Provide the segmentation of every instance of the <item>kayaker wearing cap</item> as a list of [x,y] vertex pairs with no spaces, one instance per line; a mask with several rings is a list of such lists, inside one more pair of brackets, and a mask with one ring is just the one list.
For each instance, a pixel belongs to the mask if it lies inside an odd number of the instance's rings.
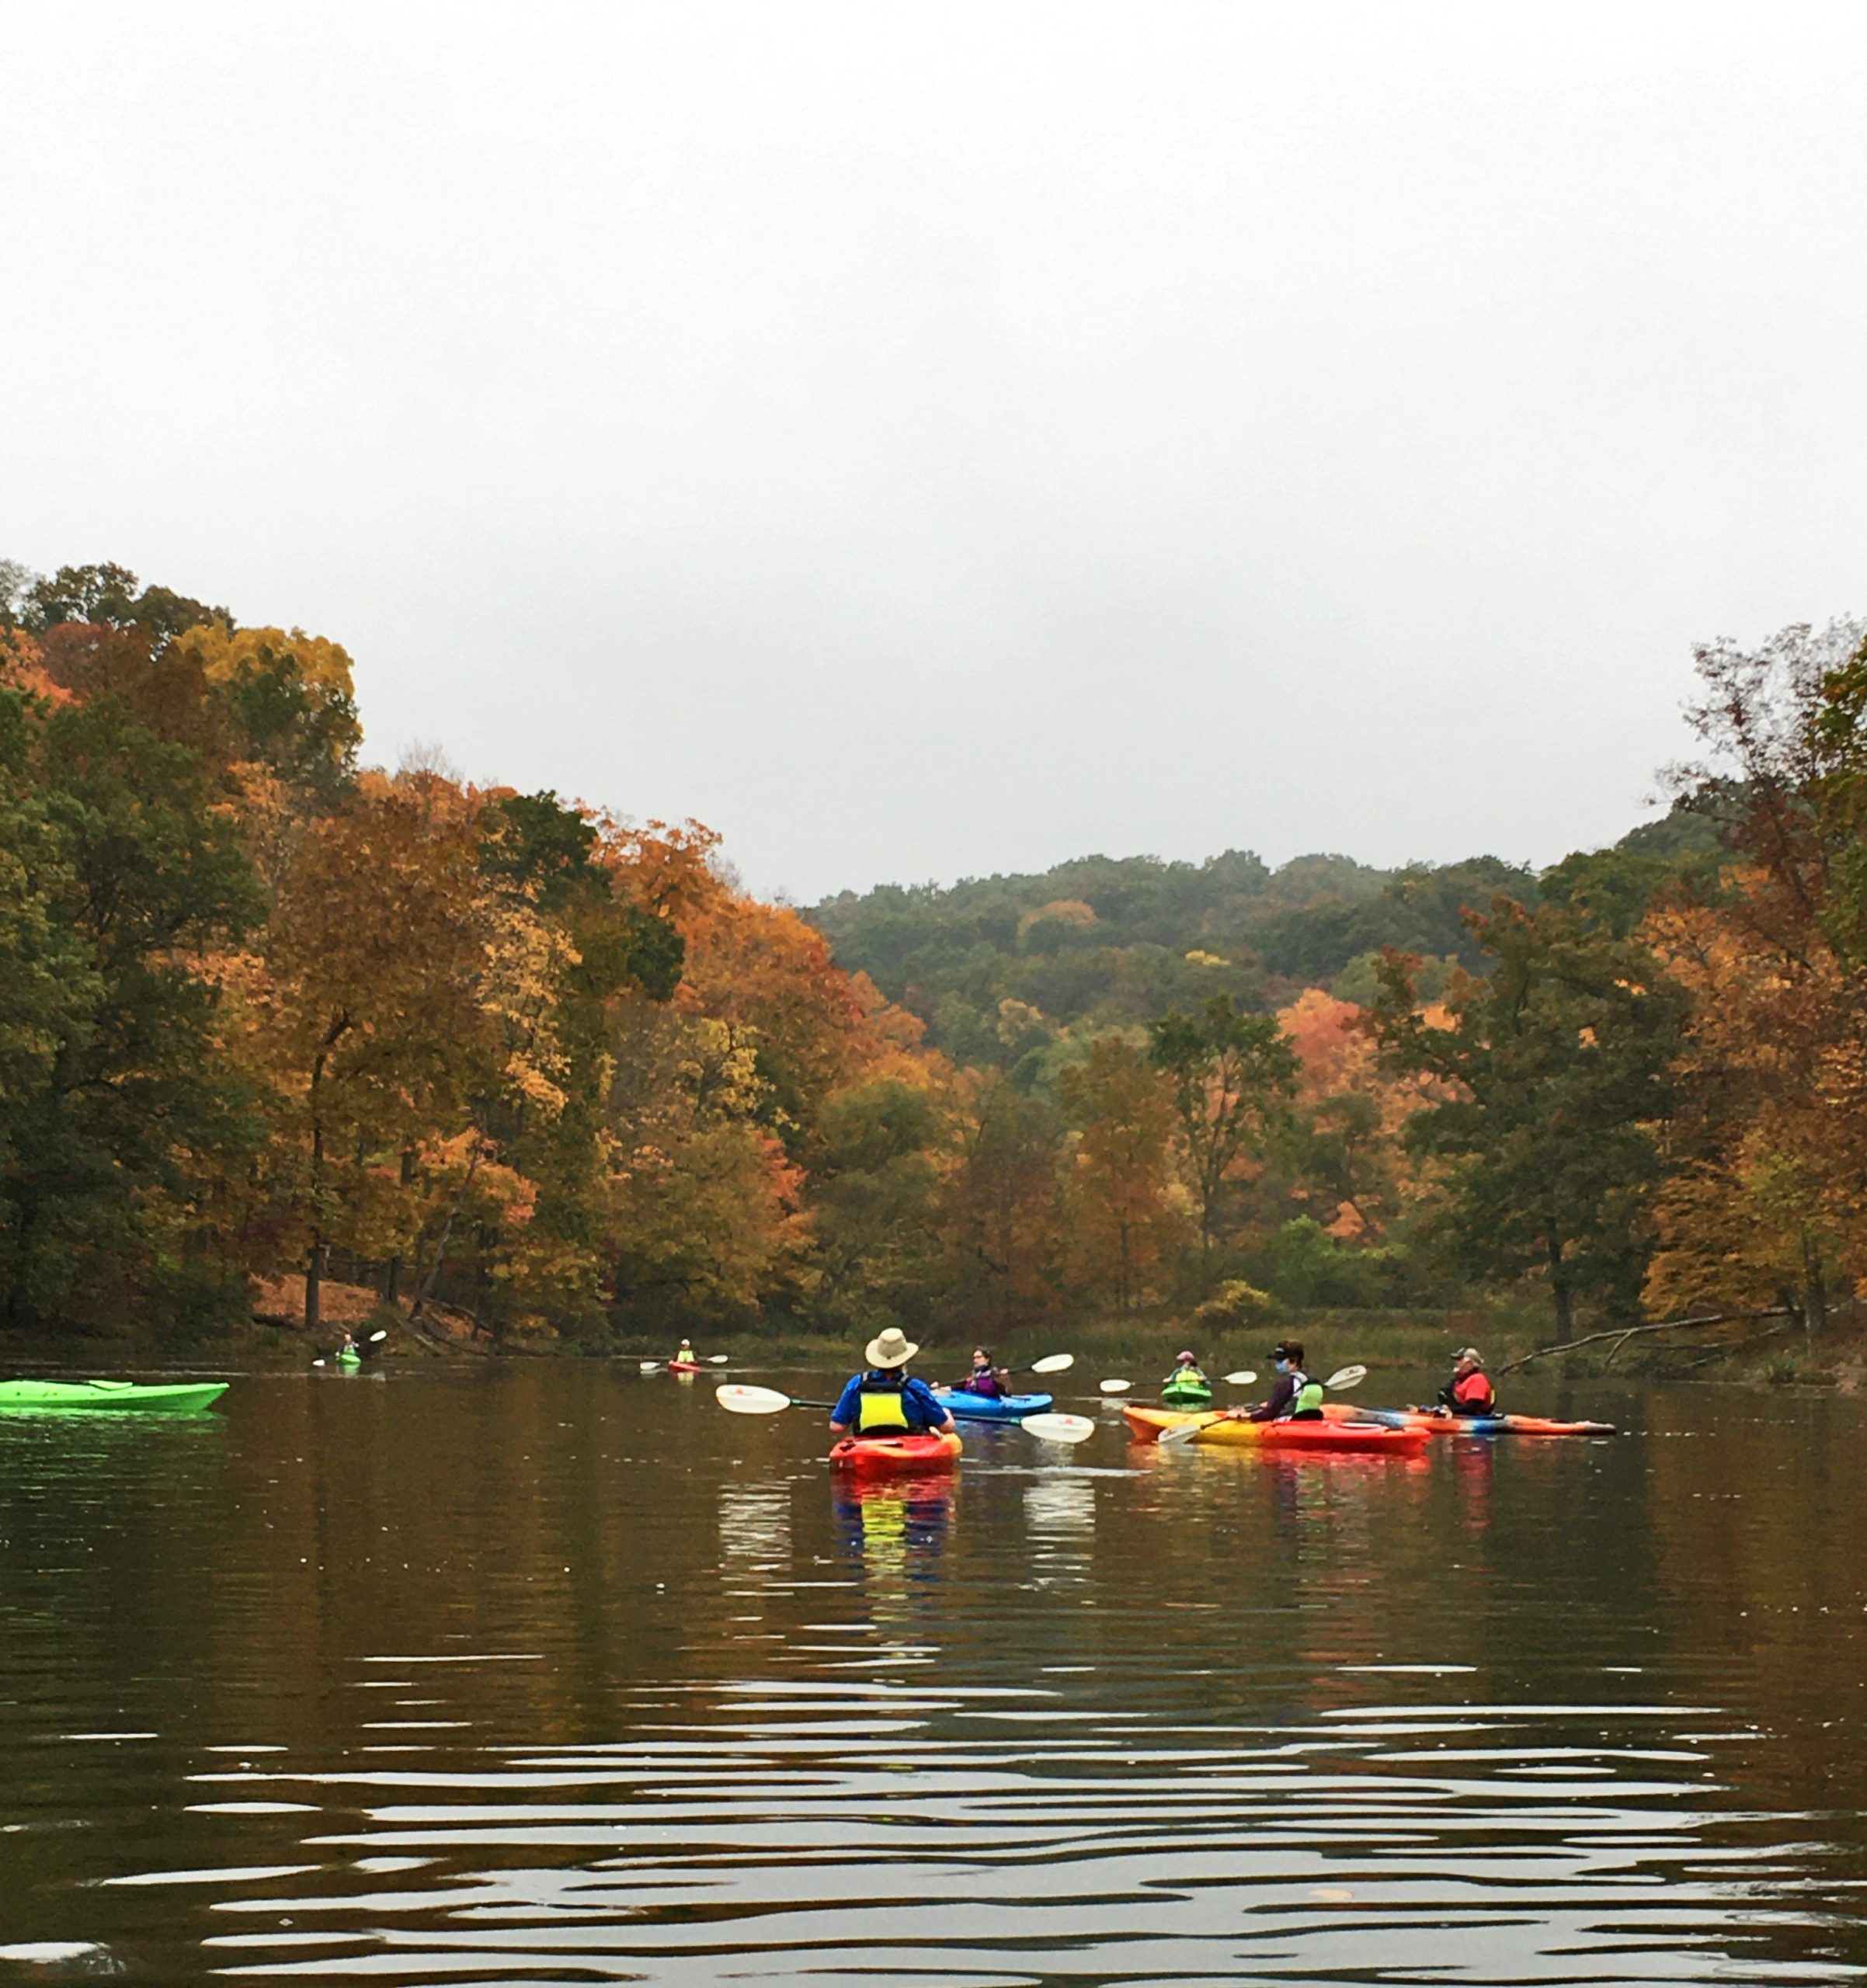
[[853,1376],[843,1388],[832,1416],[830,1427],[838,1439],[852,1432],[858,1437],[916,1433],[950,1433],[955,1428],[953,1418],[925,1382],[907,1375],[906,1368],[920,1349],[897,1329],[889,1328],[867,1343],[864,1350],[868,1371]]
[[1280,1341],[1270,1354],[1278,1376],[1266,1400],[1255,1409],[1231,1411],[1237,1419],[1255,1422],[1323,1419],[1323,1390],[1320,1384],[1309,1378],[1304,1369],[1305,1350],[1301,1342]]
[[697,1356],[687,1338],[683,1337],[675,1357],[677,1362],[692,1364],[698,1364]]
[[1210,1384],[1192,1351],[1183,1350],[1177,1355],[1175,1370],[1164,1380],[1163,1387],[1209,1387]]
[[981,1347],[974,1349],[971,1371],[965,1378],[952,1384],[953,1389],[989,1399],[1003,1399],[1006,1392],[1003,1383],[1008,1378],[1008,1370],[994,1367],[989,1350]]
[[1437,1413],[1465,1416],[1491,1416],[1498,1413],[1493,1386],[1483,1371],[1482,1356],[1476,1347],[1468,1347],[1458,1354],[1450,1382],[1439,1392]]

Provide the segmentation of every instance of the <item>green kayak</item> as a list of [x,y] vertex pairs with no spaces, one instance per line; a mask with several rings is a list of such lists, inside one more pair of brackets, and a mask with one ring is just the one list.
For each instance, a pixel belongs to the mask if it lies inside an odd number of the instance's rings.
[[147,1384],[99,1379],[77,1382],[18,1379],[0,1382],[0,1409],[62,1410],[128,1409],[186,1412],[207,1408],[227,1390],[227,1382],[162,1383]]
[[1210,1405],[1213,1399],[1212,1388],[1204,1385],[1178,1385],[1170,1384],[1163,1386],[1160,1399],[1164,1405],[1178,1407],[1204,1407]]

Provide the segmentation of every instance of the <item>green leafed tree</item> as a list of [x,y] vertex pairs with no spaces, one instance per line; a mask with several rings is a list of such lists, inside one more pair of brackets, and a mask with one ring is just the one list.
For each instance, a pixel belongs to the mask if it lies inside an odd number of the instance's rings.
[[1591,1298],[1613,1315],[1634,1317],[1651,1240],[1650,1207],[1664,1170],[1656,1129],[1668,1115],[1687,999],[1644,946],[1556,906],[1532,911],[1502,898],[1471,922],[1474,939],[1493,964],[1486,978],[1460,975],[1444,997],[1449,1027],[1420,1010],[1406,957],[1389,955],[1373,1021],[1389,1066],[1437,1079],[1444,1093],[1411,1120],[1408,1143],[1441,1167],[1443,1194],[1433,1229],[1457,1269],[1486,1282],[1506,1284],[1535,1273],[1548,1283],[1559,1341],[1570,1337],[1577,1300]]
[[1226,995],[1209,998],[1194,1017],[1173,1011],[1151,1025],[1151,1061],[1170,1081],[1182,1162],[1198,1208],[1202,1289],[1210,1287],[1211,1260],[1225,1197],[1246,1160],[1260,1156],[1285,1117],[1298,1072],[1298,1058],[1274,1016],[1239,1013]]
[[0,798],[6,822],[0,1003],[8,1050],[0,1151],[0,1280],[9,1322],[71,1317],[184,1286],[206,1273],[196,1257],[201,1180],[256,1148],[259,1134],[249,1088],[217,1053],[215,987],[200,962],[251,930],[262,911],[258,884],[200,753],[151,729],[121,698],[109,694],[55,710],[8,697]]

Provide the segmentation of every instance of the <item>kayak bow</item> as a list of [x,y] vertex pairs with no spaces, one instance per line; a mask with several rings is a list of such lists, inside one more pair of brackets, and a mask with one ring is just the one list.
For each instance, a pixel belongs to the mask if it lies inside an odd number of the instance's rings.
[[0,1382],[0,1409],[57,1410],[132,1409],[186,1412],[207,1408],[227,1390],[228,1382],[145,1384],[99,1379],[75,1382],[16,1379]]
[[1474,1437],[1507,1434],[1549,1437],[1607,1436],[1617,1433],[1615,1425],[1591,1421],[1567,1421],[1521,1415],[1484,1416],[1438,1415],[1421,1409],[1363,1409],[1333,1402],[1324,1404],[1323,1413],[1332,1420],[1353,1418],[1377,1422],[1392,1428],[1417,1430],[1427,1435]]
[[1192,1423],[1202,1424],[1193,1441],[1200,1444],[1320,1455],[1357,1454],[1415,1456],[1423,1454],[1428,1441],[1425,1431],[1394,1428],[1382,1424],[1326,1420],[1253,1423],[1223,1415],[1206,1416],[1124,1405],[1123,1412],[1132,1434],[1141,1441],[1157,1441],[1163,1431]]
[[935,1388],[936,1396],[956,1419],[1001,1422],[1018,1422],[1027,1416],[1047,1413],[1053,1405],[1053,1395],[1045,1392],[996,1397],[983,1396],[964,1389]]

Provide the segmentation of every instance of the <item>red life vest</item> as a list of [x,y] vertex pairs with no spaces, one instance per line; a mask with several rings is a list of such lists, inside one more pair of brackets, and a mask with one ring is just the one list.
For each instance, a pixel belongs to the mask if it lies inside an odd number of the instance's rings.
[[1495,1408],[1495,1394],[1490,1380],[1482,1370],[1476,1370],[1455,1382],[1450,1390],[1452,1406],[1458,1412],[1470,1414],[1490,1414]]

